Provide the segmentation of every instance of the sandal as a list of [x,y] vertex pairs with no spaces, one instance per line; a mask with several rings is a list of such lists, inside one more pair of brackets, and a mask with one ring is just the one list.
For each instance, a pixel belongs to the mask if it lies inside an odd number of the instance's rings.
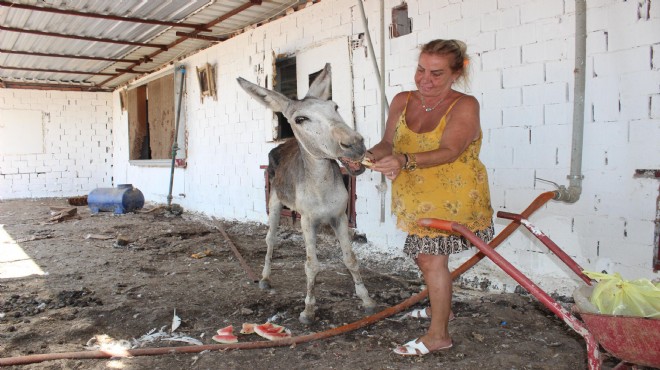
[[[427,310],[428,306],[423,308],[415,309],[411,311],[406,313],[403,318],[425,319],[430,319],[430,315],[428,315]],[[449,320],[447,321],[452,321],[456,318],[452,310],[449,316]]]
[[[392,351],[396,354],[404,356],[422,356],[427,354],[431,352],[428,349],[423,342],[419,341],[418,343],[419,338],[412,340],[403,345],[397,347]],[[453,343],[448,344],[450,345],[438,349],[433,351],[434,352],[451,348],[453,345]]]
[[423,308],[415,309],[405,314],[406,319],[407,318],[424,319],[429,319],[430,317],[427,313],[427,308],[425,307]]

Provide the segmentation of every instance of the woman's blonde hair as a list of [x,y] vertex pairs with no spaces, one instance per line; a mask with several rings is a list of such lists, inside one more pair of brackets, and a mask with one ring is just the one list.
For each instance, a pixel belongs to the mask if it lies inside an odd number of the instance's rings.
[[450,57],[449,62],[450,69],[455,73],[458,71],[459,75],[458,79],[466,88],[469,81],[468,71],[469,65],[469,57],[467,54],[467,46],[463,41],[457,40],[451,40],[435,39],[421,46],[420,54],[438,55]]

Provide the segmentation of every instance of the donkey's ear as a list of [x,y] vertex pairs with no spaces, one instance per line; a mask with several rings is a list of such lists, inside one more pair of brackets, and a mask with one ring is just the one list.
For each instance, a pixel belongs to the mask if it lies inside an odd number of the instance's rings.
[[283,112],[290,102],[290,99],[278,92],[269,90],[252,83],[240,77],[237,80],[240,86],[251,96],[259,102],[275,112]]
[[306,97],[313,97],[324,100],[328,100],[331,94],[331,68],[330,63],[327,63],[322,71],[316,78],[311,85],[307,94]]

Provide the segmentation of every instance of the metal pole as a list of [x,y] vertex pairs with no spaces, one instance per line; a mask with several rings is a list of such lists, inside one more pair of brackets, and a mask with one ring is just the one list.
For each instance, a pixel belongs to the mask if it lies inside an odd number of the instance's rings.
[[171,208],[173,183],[176,155],[179,149],[178,144],[178,134],[182,101],[183,92],[185,80],[185,66],[181,66],[177,68],[181,73],[179,95],[178,99],[177,112],[174,135],[172,147],[172,151],[171,156],[172,156],[170,177],[169,188],[167,199],[167,205],[168,209]]

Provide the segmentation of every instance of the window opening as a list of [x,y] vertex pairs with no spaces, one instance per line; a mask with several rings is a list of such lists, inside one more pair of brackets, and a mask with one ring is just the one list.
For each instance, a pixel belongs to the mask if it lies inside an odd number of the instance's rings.
[[175,120],[174,97],[174,74],[170,74],[127,91],[127,105],[129,128],[129,160],[171,159],[171,149],[174,137]]
[[409,34],[412,32],[412,18],[408,18],[408,7],[407,3],[402,3],[402,4],[392,9],[392,23],[390,26],[390,38],[395,38]]
[[[281,93],[291,99],[297,99],[296,56],[277,59],[275,65],[275,79],[274,90]],[[277,140],[293,137],[293,132],[289,123],[281,112],[275,112],[278,119]]]

